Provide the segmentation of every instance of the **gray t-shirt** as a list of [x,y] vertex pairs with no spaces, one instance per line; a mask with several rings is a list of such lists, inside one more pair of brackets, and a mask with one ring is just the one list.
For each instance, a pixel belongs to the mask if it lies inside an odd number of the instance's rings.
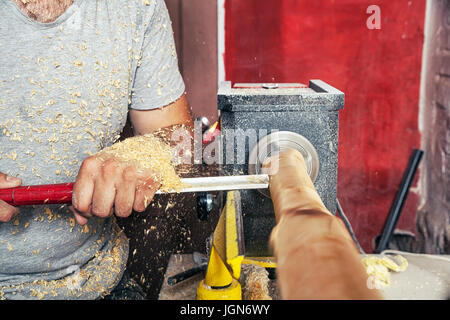
[[[129,108],[144,110],[161,107],[172,103],[184,93],[185,87],[179,72],[170,19],[163,0],[75,0],[72,6],[54,22],[45,24],[30,19],[19,10],[13,0],[1,0],[0,5],[0,172],[21,178],[24,185],[74,182],[83,159],[116,142],[125,124]],[[0,223],[0,299],[94,299],[106,294],[118,283],[125,267],[128,254],[128,241],[112,219],[90,219],[86,227],[79,226],[66,206],[44,205],[23,207],[17,218],[8,223]]]

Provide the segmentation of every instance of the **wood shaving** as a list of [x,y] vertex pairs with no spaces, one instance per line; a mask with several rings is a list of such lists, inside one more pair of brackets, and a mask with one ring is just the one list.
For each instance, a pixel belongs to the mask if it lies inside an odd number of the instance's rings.
[[243,265],[242,268],[243,290],[243,300],[272,300],[272,298],[269,294],[269,284],[268,271],[263,267],[255,265]]
[[[107,251],[97,251],[93,258],[81,269],[76,273],[57,280],[35,280],[31,282],[14,285],[0,286],[0,300],[6,299],[5,294],[13,292],[28,294],[32,297],[41,300],[59,296],[61,294],[67,295],[67,291],[71,291],[72,297],[79,297],[84,294],[85,295],[95,297],[100,293],[102,297],[108,295],[116,283],[114,281],[117,276],[124,267],[122,258],[125,253],[123,247],[124,238],[120,234],[114,239],[110,240],[113,247]],[[33,250],[32,254],[39,254],[39,250]],[[8,249],[13,250],[8,241]],[[105,278],[107,280],[108,286],[105,285]],[[103,243],[100,240],[99,244]]]
[[177,191],[183,188],[183,184],[176,172],[172,160],[172,150],[169,144],[152,134],[132,137],[119,142],[101,151],[97,154],[100,158],[105,159],[114,158],[124,162],[137,165],[140,170],[151,172],[153,179],[161,184],[160,190],[167,192],[173,190]]
[[378,256],[370,256],[370,255],[363,258],[362,261],[367,273],[372,279],[374,283],[383,286],[390,286],[390,270],[397,272],[401,272],[407,269],[408,264],[407,260],[403,257],[399,255],[396,256],[399,262],[399,265],[387,256],[376,257]]

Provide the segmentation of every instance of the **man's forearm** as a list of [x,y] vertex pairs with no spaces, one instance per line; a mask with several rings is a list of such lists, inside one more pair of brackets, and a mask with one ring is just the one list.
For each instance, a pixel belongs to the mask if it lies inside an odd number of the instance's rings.
[[178,125],[184,125],[193,127],[193,120],[192,113],[185,94],[183,94],[180,98],[171,104],[162,108],[147,110],[130,110],[129,114],[135,136],[154,132],[165,128],[169,128]]

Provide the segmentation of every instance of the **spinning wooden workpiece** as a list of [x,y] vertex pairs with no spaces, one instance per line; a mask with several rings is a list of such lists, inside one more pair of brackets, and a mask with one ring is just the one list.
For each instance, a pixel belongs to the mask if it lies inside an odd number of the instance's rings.
[[[277,223],[271,235],[271,243],[277,262],[277,281],[282,299],[378,299],[382,296],[377,290],[369,289],[367,285],[368,276],[361,262],[361,257],[343,223],[329,212],[318,195],[308,174],[304,159],[298,151],[289,150],[276,157],[280,169],[270,177],[270,192],[274,207]],[[240,195],[238,191],[227,192],[227,201],[214,233],[212,248],[205,279],[197,287],[197,299],[241,299],[241,288],[239,281],[242,263],[261,263],[262,259],[252,258],[244,259],[242,215],[240,204]],[[270,261],[266,266],[275,267]]]
[[276,217],[277,223],[271,235],[271,244],[277,260],[277,281],[282,299],[378,299],[382,297],[377,290],[369,289],[367,285],[368,276],[362,264],[360,255],[352,239],[341,220],[331,214],[325,206],[316,191],[312,182],[307,173],[305,163],[299,152],[290,150],[279,155],[279,168],[276,174],[272,175],[270,181],[270,191]]

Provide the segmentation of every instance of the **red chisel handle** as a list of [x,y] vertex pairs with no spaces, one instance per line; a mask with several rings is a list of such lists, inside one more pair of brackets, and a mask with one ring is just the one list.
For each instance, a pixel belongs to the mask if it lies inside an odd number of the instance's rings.
[[17,206],[28,205],[57,204],[71,204],[72,200],[72,195],[73,183],[65,183],[61,184],[44,185],[26,186],[22,186],[14,188],[4,189],[0,189],[0,199],[11,205]]

